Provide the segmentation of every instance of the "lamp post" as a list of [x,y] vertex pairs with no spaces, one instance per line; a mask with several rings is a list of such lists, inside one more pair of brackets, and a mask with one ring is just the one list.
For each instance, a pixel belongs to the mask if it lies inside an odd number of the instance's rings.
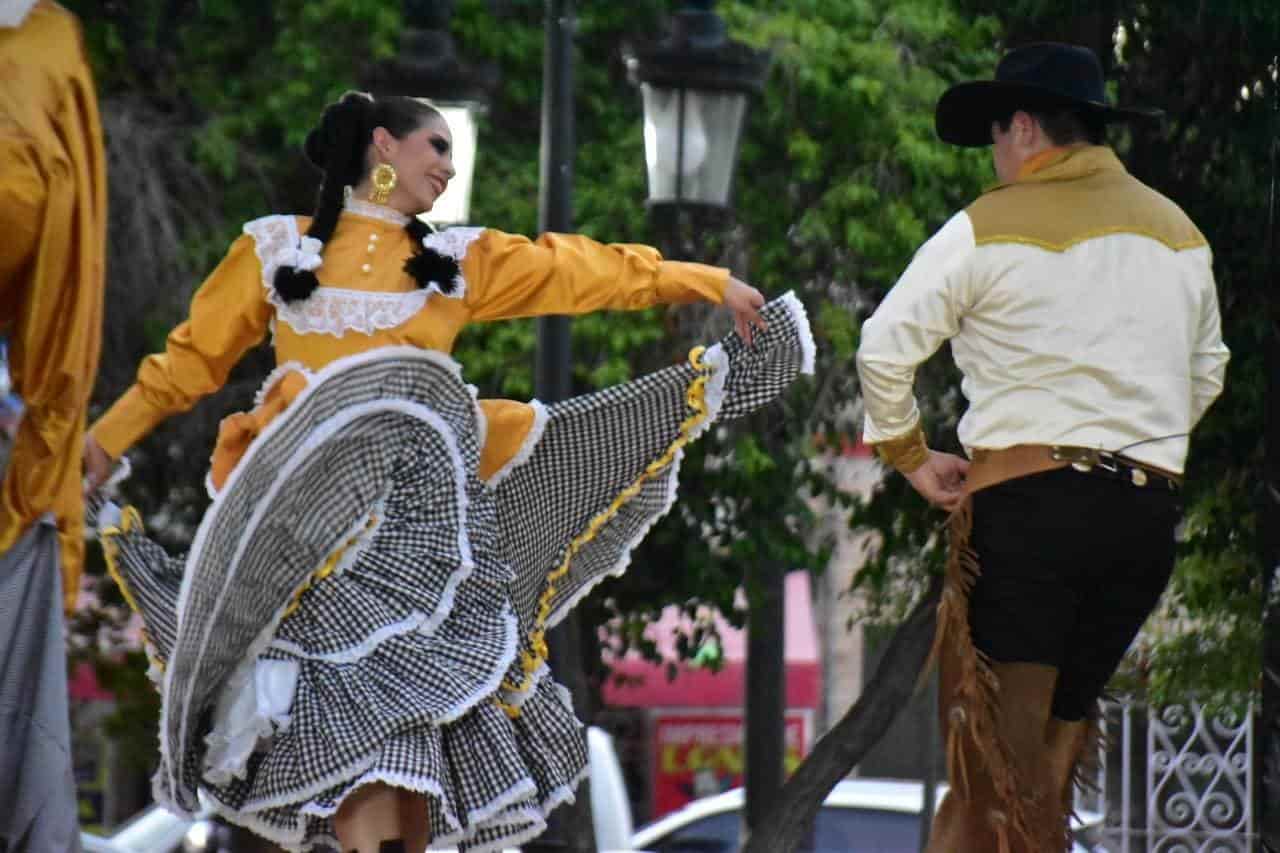
[[[576,28],[574,0],[545,0],[543,85],[540,156],[539,232],[571,232],[575,142],[573,34]],[[540,400],[549,403],[567,399],[571,393],[571,323],[567,316],[538,317],[534,391]],[[590,853],[596,849],[592,822],[589,778],[578,789],[574,803],[562,806],[548,816],[547,832],[523,847],[529,853]],[[572,613],[548,633],[551,669],[571,693],[577,714],[589,718],[587,687],[583,671],[578,617]]]
[[[665,256],[694,260],[706,252],[705,236],[726,230],[732,218],[732,185],[749,99],[763,91],[770,55],[728,38],[726,24],[714,10],[714,0],[686,0],[673,16],[667,36],[648,45],[629,48],[625,56],[630,78],[641,90],[644,113],[644,137],[649,190],[648,207]],[[767,556],[747,569],[746,583],[750,599],[746,696],[745,836],[756,826],[783,783],[785,676],[783,661],[784,611],[784,568]]]
[[449,28],[455,0],[406,0],[403,7],[404,27],[397,56],[370,64],[363,76],[363,85],[375,94],[391,94],[427,98],[442,114],[450,127],[455,175],[445,192],[422,218],[433,224],[457,224],[469,221],[471,188],[478,142],[478,122],[498,81],[496,65],[470,63],[458,57]]
[[725,22],[714,12],[714,0],[686,0],[673,17],[668,35],[654,42],[628,48],[625,58],[630,78],[641,90],[644,113],[644,136],[649,189],[648,202],[652,220],[667,239],[674,255],[689,257],[699,250],[695,235],[707,229],[698,226],[724,226],[731,216],[733,177],[749,98],[762,92],[770,55],[729,39]]

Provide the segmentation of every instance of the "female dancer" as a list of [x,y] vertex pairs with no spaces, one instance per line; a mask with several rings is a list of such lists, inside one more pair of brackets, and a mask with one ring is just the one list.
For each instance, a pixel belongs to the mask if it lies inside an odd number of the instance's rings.
[[[98,522],[111,570],[144,622],[162,704],[157,799],[176,810],[192,809],[199,789],[218,812],[289,849],[423,850],[429,841],[470,851],[499,849],[539,835],[551,808],[571,798],[586,766],[582,730],[562,689],[547,675],[545,634],[598,580],[624,570],[631,549],[672,502],[682,448],[717,418],[738,416],[768,401],[813,360],[804,313],[792,296],[763,307],[762,295],[719,268],[665,261],[650,247],[598,244],[579,236],[545,235],[535,242],[489,229],[457,228],[434,234],[415,217],[439,198],[453,174],[450,129],[423,100],[350,93],[326,109],[304,152],[324,173],[315,217],[270,216],[251,222],[193,299],[190,318],[170,334],[165,353],[144,360],[135,385],[92,427],[84,452],[90,487],[102,481],[113,461],[163,420],[221,386],[240,355],[271,331],[279,366],[268,379],[253,411],[228,417],[220,428],[208,482],[213,498],[188,556],[173,559],[146,538],[132,509]],[[622,386],[553,406],[477,400],[447,353],[467,322],[700,300],[722,303],[734,313],[737,333],[677,366]]]

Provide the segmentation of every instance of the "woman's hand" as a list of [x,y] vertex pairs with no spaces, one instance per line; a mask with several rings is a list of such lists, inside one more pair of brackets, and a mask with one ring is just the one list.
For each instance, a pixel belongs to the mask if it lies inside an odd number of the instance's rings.
[[97,491],[110,476],[113,465],[112,459],[91,434],[86,432],[83,451],[84,493],[86,497]]
[[768,326],[758,313],[765,301],[763,295],[753,287],[735,278],[730,275],[724,295],[723,304],[734,314],[735,328],[738,334],[749,346],[752,342],[753,326],[762,331]]

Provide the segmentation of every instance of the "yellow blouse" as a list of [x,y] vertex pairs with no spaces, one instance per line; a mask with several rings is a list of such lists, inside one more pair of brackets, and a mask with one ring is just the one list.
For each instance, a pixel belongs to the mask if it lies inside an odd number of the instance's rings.
[[55,3],[42,0],[17,28],[0,28],[0,332],[8,337],[12,385],[26,406],[0,487],[0,553],[10,548],[35,520],[51,510],[57,518],[65,609],[70,612],[77,597],[83,555],[81,461],[85,415],[97,368],[101,337],[106,221],[105,159],[93,81],[76,18]]
[[[722,300],[729,271],[699,264],[666,261],[651,247],[624,244],[604,245],[577,235],[546,234],[535,240],[488,229],[454,228],[428,238],[429,245],[460,260],[461,277],[451,295],[420,287],[402,268],[411,251],[410,238],[393,210],[362,205],[344,212],[315,272],[322,286],[306,300],[285,305],[268,285],[279,252],[295,248],[308,218],[275,216],[253,221],[193,297],[189,319],[170,333],[165,352],[147,357],[140,366],[136,382],[92,428],[92,434],[111,457],[118,457],[167,417],[190,408],[200,398],[222,387],[233,365],[273,328],[277,362],[318,369],[339,358],[387,345],[409,345],[449,352],[466,323],[555,314],[580,314],[603,309],[640,309],[659,304]],[[524,430],[533,417],[521,406],[497,401],[484,407],[490,416],[489,441],[503,442],[502,422]]]

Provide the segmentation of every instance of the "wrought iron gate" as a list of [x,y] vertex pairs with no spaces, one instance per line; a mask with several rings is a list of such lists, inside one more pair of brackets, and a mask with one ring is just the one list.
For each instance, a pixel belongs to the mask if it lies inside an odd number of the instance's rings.
[[1097,850],[1112,853],[1248,853],[1256,848],[1254,732],[1257,708],[1210,710],[1196,703],[1152,709],[1133,702],[1108,703],[1104,719],[1105,742],[1097,792],[1077,797],[1078,808],[1105,815]]

